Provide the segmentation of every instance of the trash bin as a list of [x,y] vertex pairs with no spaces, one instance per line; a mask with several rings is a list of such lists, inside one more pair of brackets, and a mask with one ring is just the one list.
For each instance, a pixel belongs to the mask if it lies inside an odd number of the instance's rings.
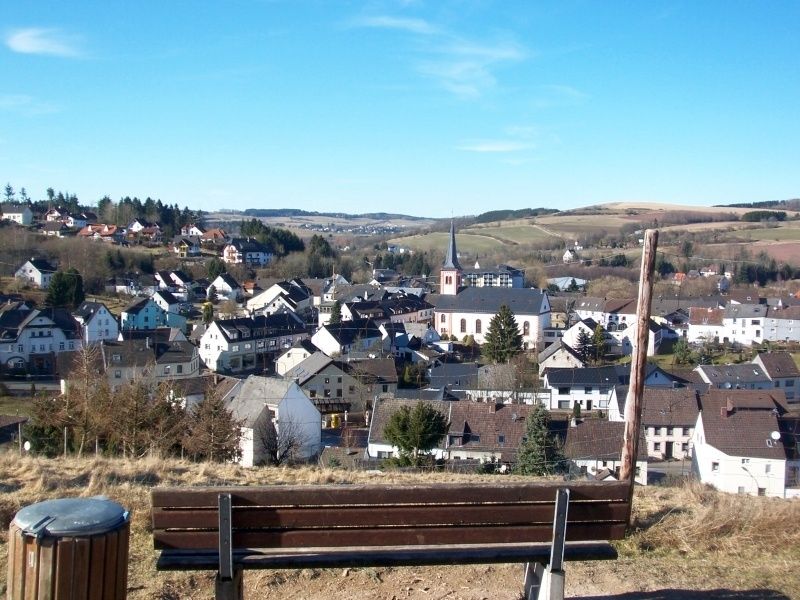
[[120,600],[126,598],[129,537],[130,527],[129,512],[117,503],[103,497],[50,500],[28,506],[18,511],[9,529],[7,596],[8,600],[77,600],[81,599]]

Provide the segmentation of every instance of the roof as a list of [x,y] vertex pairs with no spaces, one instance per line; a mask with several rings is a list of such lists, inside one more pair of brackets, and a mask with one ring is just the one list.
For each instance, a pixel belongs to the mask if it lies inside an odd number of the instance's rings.
[[337,342],[340,346],[348,346],[358,339],[363,339],[382,338],[381,332],[372,320],[368,319],[356,319],[351,321],[345,321],[335,324],[326,324],[320,329],[325,329]]
[[110,313],[102,302],[85,301],[74,311],[74,315],[80,318],[85,322],[89,320],[102,308],[104,308]]
[[496,314],[502,305],[506,305],[515,315],[539,315],[542,311],[542,307],[545,295],[541,290],[525,288],[481,287],[468,287],[463,289],[456,295],[440,295],[436,298],[435,305],[437,312],[452,312]]
[[151,298],[137,298],[130,303],[122,312],[129,314],[136,314],[141,311],[146,307],[148,303],[152,302]]
[[398,383],[398,378],[394,358],[377,358],[375,359],[361,360],[344,363],[345,369],[349,374],[356,378],[363,377],[369,378],[382,383]]
[[234,247],[239,252],[248,252],[271,253],[269,248],[257,240],[250,238],[245,239],[243,238],[234,238],[230,240],[229,245]]
[[755,383],[762,383],[770,380],[766,373],[759,365],[751,363],[741,363],[743,364],[713,365],[701,365],[695,368],[708,381],[713,385],[720,385],[729,384],[733,387]]
[[448,244],[444,261],[442,265],[442,269],[453,269],[460,270],[461,266],[458,261],[458,256],[456,246],[456,240],[455,235],[454,222],[451,220]]
[[228,342],[269,337],[274,337],[291,333],[296,333],[305,329],[305,324],[301,323],[292,313],[281,313],[267,316],[263,315],[255,315],[251,317],[240,317],[231,319],[217,320],[213,322]]
[[[378,398],[374,405],[371,419],[370,428],[369,442],[373,444],[383,444],[392,445],[385,438],[383,434],[384,429],[392,414],[403,407],[412,408],[421,401],[415,399],[411,400],[395,398]],[[451,402],[434,400],[426,401],[424,401],[447,418],[449,417]],[[444,447],[444,438],[440,443],[440,447]]]
[[154,296],[158,295],[169,305],[179,304],[180,302],[171,292],[164,290],[158,290],[152,295]]
[[429,376],[430,386],[436,388],[447,386],[463,389],[477,385],[479,367],[477,363],[472,362],[464,363],[450,363],[446,362],[431,368]]
[[786,452],[782,440],[773,440],[772,433],[779,431],[778,414],[775,401],[765,390],[729,391],[713,390],[700,397],[703,430],[706,443],[728,455],[781,460],[786,458]]
[[234,290],[241,287],[239,283],[228,273],[222,273],[216,278],[219,279],[229,287]]
[[29,206],[24,204],[4,203],[0,205],[0,210],[4,214],[9,214],[22,213],[26,209],[30,210]]
[[181,341],[166,341],[147,338],[143,339],[127,339],[122,341],[106,342],[101,345],[106,369],[112,369],[116,366],[128,368],[132,367],[141,368],[151,364],[173,364],[190,362],[194,357],[197,351],[196,347],[189,342]]
[[35,268],[39,271],[45,273],[51,273],[56,271],[56,268],[48,260],[41,258],[31,258],[28,262]]
[[574,368],[547,368],[544,373],[550,386],[578,385],[588,385],[615,386],[618,382],[618,377],[617,370],[612,366],[606,366],[604,367]]
[[235,419],[242,421],[245,427],[253,427],[256,421],[267,407],[274,411],[278,404],[284,399],[294,382],[281,378],[250,375],[234,393],[227,403]]
[[499,404],[463,401],[450,403],[450,427],[448,433],[448,445],[451,450],[460,449],[495,453],[501,460],[514,462],[519,448],[527,431],[526,420],[532,406],[516,404]]
[[766,316],[767,310],[767,306],[759,304],[730,304],[724,308],[724,317],[732,319],[739,318],[762,318]]
[[[623,443],[625,423],[594,419],[589,419],[567,428],[563,451],[565,456],[572,460],[620,460]],[[647,446],[642,428],[639,439],[637,461],[647,461]]]
[[549,358],[559,351],[563,351],[572,356],[583,364],[584,362],[583,358],[570,346],[560,339],[551,344],[541,352],[538,354],[538,362],[541,363]]
[[399,388],[392,395],[398,399],[432,401],[430,400],[449,401],[456,401],[466,397],[466,393],[462,391],[454,391],[445,386],[440,388]]
[[297,380],[298,384],[302,386],[311,378],[333,362],[333,359],[329,357],[320,351],[316,351],[287,372],[283,377],[289,380]]
[[[641,421],[644,426],[671,426],[694,427],[699,412],[698,393],[694,388],[667,388],[651,386],[645,386],[642,402],[642,414]],[[627,396],[629,390],[628,386],[621,386],[616,389],[617,401],[621,415],[624,415]]]
[[791,354],[787,352],[768,352],[766,353],[760,353],[757,358],[767,374],[771,379],[789,377],[796,377],[800,376],[800,372]]

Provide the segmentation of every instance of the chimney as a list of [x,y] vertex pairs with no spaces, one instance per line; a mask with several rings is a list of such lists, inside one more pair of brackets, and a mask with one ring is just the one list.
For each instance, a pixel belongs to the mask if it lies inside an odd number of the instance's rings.
[[493,414],[494,413],[496,413],[497,409],[497,402],[493,399],[489,399],[489,412]]

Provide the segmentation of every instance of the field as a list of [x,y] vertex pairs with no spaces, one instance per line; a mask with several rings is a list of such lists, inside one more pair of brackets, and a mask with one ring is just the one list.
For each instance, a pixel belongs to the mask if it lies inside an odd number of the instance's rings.
[[[800,503],[773,499],[723,495],[696,485],[637,488],[634,499],[634,527],[630,536],[618,544],[619,561],[567,564],[567,596],[664,599],[671,598],[725,600],[767,598],[778,600],[800,597],[800,578],[795,570],[800,558],[800,533],[791,524],[800,520]],[[133,511],[128,596],[131,600],[212,598],[213,573],[155,572],[149,520],[149,490],[156,485],[264,485],[366,482],[399,485],[411,481],[485,481],[493,476],[382,474],[315,468],[269,468],[255,469],[144,458],[136,462],[101,458],[54,460],[18,456],[10,452],[0,456],[0,526],[6,529],[14,514],[24,505],[50,498],[104,494]],[[470,566],[290,571],[248,571],[245,575],[245,598],[371,599],[402,598],[447,600],[492,598],[518,600],[521,592],[521,565]],[[7,545],[4,536],[0,542],[0,595],[5,591]]]
[[[483,254],[501,249],[506,244],[502,241],[486,235],[477,235],[470,233],[463,232],[456,235],[456,240],[458,251],[463,256],[474,256],[478,254]],[[437,251],[444,252],[448,243],[448,233],[442,232],[433,232],[427,234],[396,238],[389,240],[389,243],[393,243],[419,251]],[[464,266],[468,266],[463,258]]]

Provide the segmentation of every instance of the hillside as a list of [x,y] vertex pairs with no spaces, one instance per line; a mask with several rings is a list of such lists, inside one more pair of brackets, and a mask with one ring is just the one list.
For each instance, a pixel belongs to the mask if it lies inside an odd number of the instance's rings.
[[[627,592],[663,590],[645,598],[775,598],[800,598],[800,579],[795,571],[800,557],[800,534],[794,526],[800,518],[800,503],[771,499],[724,495],[698,487],[637,488],[634,503],[635,534],[619,544],[620,560],[609,563],[569,563],[566,594],[596,597],[612,596]],[[413,480],[485,481],[488,476],[379,474],[312,468],[293,469],[271,468],[248,470],[240,467],[145,459],[136,462],[98,458],[53,460],[17,456],[10,452],[0,456],[0,524],[4,530],[19,507],[54,497],[106,495],[133,510],[129,589],[129,599],[183,599],[210,598],[213,594],[213,574],[156,573],[149,529],[149,490],[154,485],[288,484],[378,482],[397,484]],[[299,597],[322,600],[334,598],[519,599],[522,569],[519,565],[471,566],[379,569],[276,571],[251,571],[245,575],[246,598]],[[0,595],[5,591],[7,544],[4,536],[0,546]]]

